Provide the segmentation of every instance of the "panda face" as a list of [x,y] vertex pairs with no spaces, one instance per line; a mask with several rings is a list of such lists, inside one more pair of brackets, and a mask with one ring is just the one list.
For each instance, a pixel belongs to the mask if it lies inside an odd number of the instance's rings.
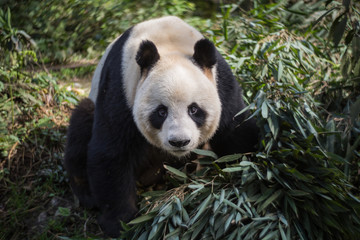
[[188,154],[200,144],[205,142],[211,138],[217,129],[220,120],[221,108],[220,100],[218,95],[214,78],[215,74],[207,74],[190,59],[183,56],[174,54],[169,56],[161,57],[149,71],[145,73],[137,87],[133,109],[133,113],[135,121],[140,131],[151,144],[176,156],[180,157]]

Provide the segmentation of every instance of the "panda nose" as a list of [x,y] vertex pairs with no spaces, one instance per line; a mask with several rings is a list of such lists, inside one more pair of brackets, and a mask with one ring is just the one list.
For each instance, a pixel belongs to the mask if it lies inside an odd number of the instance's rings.
[[169,142],[172,146],[180,148],[181,147],[183,147],[189,144],[190,142],[190,140],[169,140]]

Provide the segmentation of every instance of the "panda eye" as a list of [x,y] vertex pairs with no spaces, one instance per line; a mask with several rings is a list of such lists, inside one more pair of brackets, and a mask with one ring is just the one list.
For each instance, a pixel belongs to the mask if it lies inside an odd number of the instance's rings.
[[151,113],[149,117],[149,121],[154,128],[157,129],[161,129],[162,126],[167,117],[168,113],[168,108],[165,106],[161,104]]
[[162,107],[158,109],[158,113],[159,117],[164,118],[168,117],[167,116],[167,111],[166,107]]
[[196,124],[199,128],[205,123],[206,119],[207,113],[195,103],[193,103],[188,106],[188,114],[191,118]]
[[189,106],[188,110],[190,115],[195,115],[197,113],[198,109],[198,107],[194,105],[190,105],[192,106]]

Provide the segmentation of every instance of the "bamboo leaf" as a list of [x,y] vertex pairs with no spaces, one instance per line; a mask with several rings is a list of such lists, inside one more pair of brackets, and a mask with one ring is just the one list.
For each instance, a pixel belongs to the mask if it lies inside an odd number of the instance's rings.
[[217,159],[218,157],[213,151],[201,149],[195,149],[191,151],[195,153],[196,153],[196,154],[210,157],[214,159]]
[[351,122],[354,126],[356,124],[355,119],[359,117],[360,111],[360,97],[351,105],[350,110],[350,114]]
[[301,197],[308,196],[311,194],[309,193],[304,191],[298,190],[291,190],[287,193],[290,195],[294,197]]
[[240,159],[242,155],[243,154],[235,154],[231,155],[227,155],[220,158],[215,161],[217,163],[221,163],[232,162]]
[[12,27],[11,22],[11,12],[9,6],[7,9],[7,23],[10,30],[11,32],[11,25]]
[[197,239],[196,237],[202,232],[204,227],[206,226],[207,222],[205,218],[203,218],[202,221],[199,221],[192,226],[193,231],[191,237],[191,239]]
[[287,240],[288,239],[283,229],[281,224],[279,222],[279,226],[278,226],[280,231],[281,239],[283,240]]
[[235,212],[234,212],[228,217],[227,217],[224,227],[224,232],[226,232],[229,228],[230,225],[234,218],[235,214]]
[[158,224],[156,224],[152,227],[152,231],[151,229],[148,239],[153,239],[154,238],[158,231]]
[[282,61],[279,61],[278,70],[278,81],[280,81],[282,77],[283,71],[283,65]]
[[316,138],[318,137],[318,133],[317,132],[314,128],[312,124],[308,119],[307,121],[307,125],[308,129],[312,135],[313,134]]
[[150,214],[143,215],[134,219],[127,224],[133,225],[131,224],[137,224],[149,221],[153,219],[155,215],[154,213],[148,213]]
[[314,22],[312,27],[314,28],[315,26],[316,25],[326,16],[331,12],[336,9],[338,9],[338,7],[333,7],[333,8],[327,11],[322,15]]
[[347,15],[344,15],[341,20],[342,21],[334,21],[334,29],[332,37],[333,42],[335,46],[336,47],[337,47],[341,39],[342,38],[346,28],[347,19]]
[[189,224],[191,225],[195,223],[193,222],[197,222],[196,221],[201,215],[209,205],[212,197],[211,193],[202,203],[198,208],[197,214],[196,214],[194,218],[191,219]]
[[351,42],[353,39],[355,35],[355,29],[351,29],[353,30],[349,31],[345,38],[345,45],[348,46]]
[[262,116],[264,119],[268,118],[268,110],[267,103],[265,100],[262,104],[262,108],[261,106],[262,111],[261,114],[262,112]]
[[279,239],[279,231],[275,230],[277,231],[274,231],[268,234],[263,238],[262,238],[263,240],[274,239]]
[[279,198],[282,194],[283,193],[281,189],[278,190],[265,201],[264,202],[259,208],[259,211],[262,211],[268,206]]
[[164,164],[164,168],[171,172],[172,173],[184,179],[187,179],[188,178],[186,174],[170,166]]

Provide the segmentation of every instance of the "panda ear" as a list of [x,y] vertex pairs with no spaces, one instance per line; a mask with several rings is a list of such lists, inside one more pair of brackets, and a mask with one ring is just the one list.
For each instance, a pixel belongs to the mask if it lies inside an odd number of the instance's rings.
[[193,58],[198,65],[202,68],[211,68],[215,65],[217,61],[216,56],[216,51],[215,47],[212,42],[211,42],[207,39],[204,38],[196,42],[196,43],[194,47],[194,53]]
[[160,58],[160,56],[154,43],[148,40],[145,40],[141,43],[135,58],[138,65],[140,66],[141,70],[147,69],[153,66]]

